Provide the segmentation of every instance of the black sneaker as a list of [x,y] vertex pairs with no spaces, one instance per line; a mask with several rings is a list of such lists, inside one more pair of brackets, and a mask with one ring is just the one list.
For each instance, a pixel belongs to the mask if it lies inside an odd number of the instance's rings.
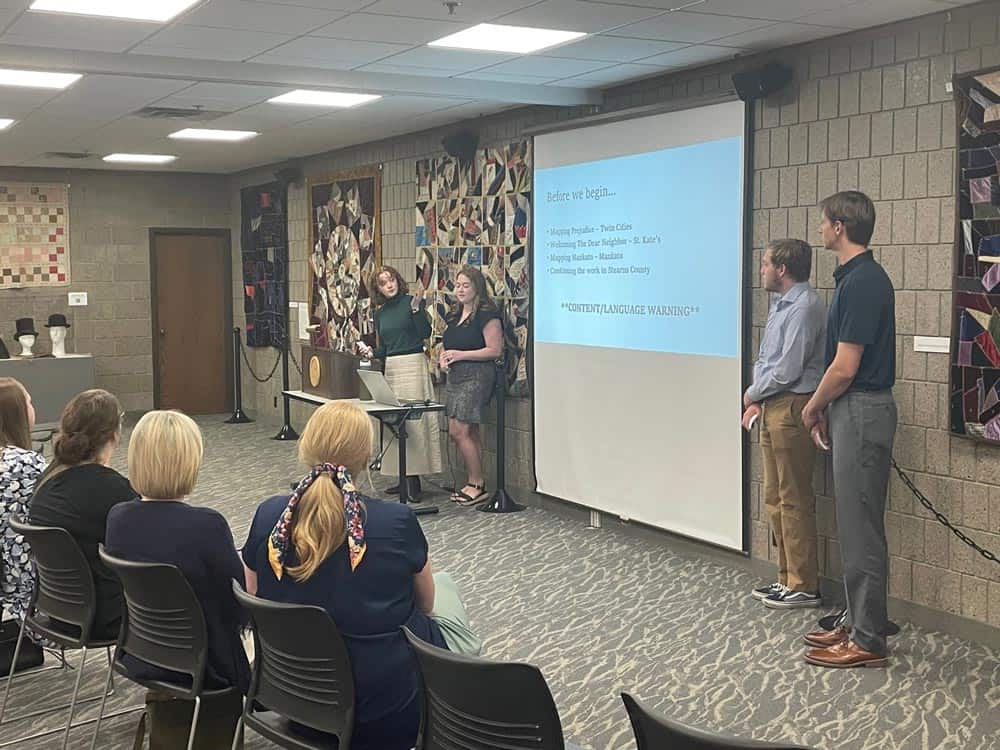
[[399,484],[390,487],[385,490],[385,494],[390,495],[399,495]]
[[753,589],[750,596],[759,601],[763,600],[769,596],[780,593],[786,588],[778,582],[775,582],[765,586]]
[[788,609],[817,607],[821,605],[821,597],[816,593],[795,591],[785,588],[782,592],[772,594],[762,600],[766,607],[777,609]]

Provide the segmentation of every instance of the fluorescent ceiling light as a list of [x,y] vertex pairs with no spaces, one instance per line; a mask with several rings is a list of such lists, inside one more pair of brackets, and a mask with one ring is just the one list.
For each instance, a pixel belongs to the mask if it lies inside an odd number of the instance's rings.
[[14,124],[15,120],[11,119],[4,118],[0,118],[0,131],[4,130]]
[[233,142],[247,140],[256,137],[260,133],[253,131],[249,131],[214,129],[187,128],[170,134],[169,137],[173,139]]
[[429,46],[496,52],[504,52],[521,54],[534,52],[585,36],[585,33],[579,32],[483,23],[429,43]]
[[141,154],[115,153],[103,157],[104,162],[134,163],[143,164],[165,164],[174,161],[177,157],[173,155],[151,154]]
[[51,89],[63,89],[69,86],[81,78],[82,74],[57,73],[7,69],[0,69],[0,85],[7,86],[27,87]]
[[308,105],[315,106],[344,107],[354,107],[381,98],[380,95],[322,91],[306,90],[299,89],[270,99],[271,103]]
[[36,0],[30,6],[30,10],[147,21],[164,22],[169,20],[196,3],[199,0]]

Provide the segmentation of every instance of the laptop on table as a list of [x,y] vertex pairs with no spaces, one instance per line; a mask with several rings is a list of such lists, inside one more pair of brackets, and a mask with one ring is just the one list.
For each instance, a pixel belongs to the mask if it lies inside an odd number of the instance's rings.
[[428,404],[426,399],[399,399],[394,392],[382,372],[364,369],[357,369],[358,374],[375,402],[384,405],[400,407]]

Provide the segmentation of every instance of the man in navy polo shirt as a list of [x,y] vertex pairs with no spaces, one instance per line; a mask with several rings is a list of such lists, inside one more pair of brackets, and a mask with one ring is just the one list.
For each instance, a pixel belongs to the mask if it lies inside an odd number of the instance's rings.
[[833,630],[810,632],[804,639],[813,647],[805,653],[806,662],[827,667],[883,666],[888,663],[886,647],[888,558],[884,516],[897,414],[892,389],[895,379],[895,317],[893,284],[868,247],[876,223],[873,202],[860,191],[844,191],[824,199],[820,205],[822,215],[819,230],[825,247],[837,253],[839,266],[834,273],[836,288],[828,312],[826,342],[826,370],[816,391],[802,411],[803,422],[819,445],[832,445],[835,501],[848,614],[844,625]]

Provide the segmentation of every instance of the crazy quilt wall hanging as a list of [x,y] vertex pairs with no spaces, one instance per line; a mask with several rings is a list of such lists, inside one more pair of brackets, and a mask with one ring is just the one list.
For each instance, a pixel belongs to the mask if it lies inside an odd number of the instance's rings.
[[241,191],[241,257],[243,268],[245,325],[247,345],[253,347],[273,346],[280,349],[285,345],[287,330],[286,276],[288,267],[286,192],[281,184],[275,182],[246,188]]
[[438,366],[446,315],[455,302],[454,289],[455,277],[463,265],[477,266],[483,273],[491,294],[505,315],[504,325],[507,354],[507,387],[509,395],[528,396],[527,360],[530,290],[528,256],[530,245],[531,190],[531,140],[522,140],[479,150],[468,165],[450,156],[416,161],[416,200],[415,208],[416,284],[413,293],[423,293],[431,316],[432,334],[429,366],[436,380],[441,377]]
[[956,229],[950,386],[950,426],[952,433],[1000,444],[1000,179],[997,174],[1000,157],[1000,75],[999,71],[972,74],[959,80],[956,89],[959,136],[957,160],[958,180],[958,219]]
[[0,289],[66,286],[70,284],[70,264],[68,184],[0,182]]
[[369,290],[372,277],[381,262],[381,231],[380,220],[381,175],[377,166],[343,172],[322,181],[309,182],[310,212],[310,304],[311,346],[352,353],[358,340],[375,345],[374,318]]

